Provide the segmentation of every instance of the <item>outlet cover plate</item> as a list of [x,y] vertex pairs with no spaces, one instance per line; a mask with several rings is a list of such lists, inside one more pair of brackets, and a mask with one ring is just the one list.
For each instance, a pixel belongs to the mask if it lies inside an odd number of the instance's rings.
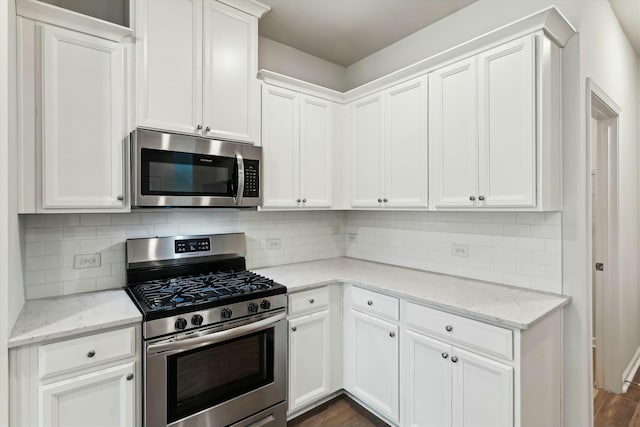
[[451,254],[452,256],[461,257],[469,257],[469,245],[452,244],[451,249]]
[[74,268],[76,269],[97,268],[101,266],[101,254],[84,254],[80,255],[74,255]]

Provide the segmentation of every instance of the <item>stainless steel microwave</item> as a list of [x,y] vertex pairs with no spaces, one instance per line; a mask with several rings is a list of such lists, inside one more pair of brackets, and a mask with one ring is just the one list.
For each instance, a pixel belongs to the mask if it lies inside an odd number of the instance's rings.
[[261,184],[261,165],[262,149],[251,145],[207,139],[193,136],[167,133],[137,128],[132,134],[131,142],[132,188],[132,207],[141,208],[164,207],[253,207],[258,206],[262,203]]

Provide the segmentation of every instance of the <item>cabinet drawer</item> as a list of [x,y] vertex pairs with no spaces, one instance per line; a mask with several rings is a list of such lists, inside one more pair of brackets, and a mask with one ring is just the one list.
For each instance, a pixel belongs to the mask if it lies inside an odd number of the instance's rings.
[[440,336],[452,341],[456,341],[463,344],[480,349],[492,354],[511,360],[513,359],[513,339],[511,330],[487,324],[448,313],[411,303],[407,303],[407,310],[406,321],[408,327]]
[[114,360],[135,356],[136,349],[135,340],[135,327],[128,328],[111,331],[45,345],[39,347],[39,375],[41,379],[50,376],[72,370],[77,370],[110,362]]
[[372,291],[352,286],[350,289],[351,295],[351,302],[353,306],[364,312],[388,318],[392,320],[399,320],[399,301],[397,298],[389,296]]
[[326,308],[329,303],[329,287],[322,287],[319,288],[297,293],[293,293],[289,295],[289,315],[295,315],[300,313],[311,312]]

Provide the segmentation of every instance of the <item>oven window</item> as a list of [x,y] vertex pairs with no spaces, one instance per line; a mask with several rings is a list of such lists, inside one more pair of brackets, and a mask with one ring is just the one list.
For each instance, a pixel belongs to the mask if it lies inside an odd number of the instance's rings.
[[212,196],[233,197],[237,194],[234,185],[237,174],[237,166],[235,158],[169,151],[148,149],[141,149],[141,191],[143,195],[194,196]]
[[167,360],[167,371],[168,387],[167,394],[168,422],[173,422],[273,382],[274,378],[274,328],[268,330],[171,356]]

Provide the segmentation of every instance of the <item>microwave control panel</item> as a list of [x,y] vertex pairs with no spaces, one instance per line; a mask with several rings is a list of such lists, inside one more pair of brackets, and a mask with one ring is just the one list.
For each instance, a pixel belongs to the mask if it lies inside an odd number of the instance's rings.
[[245,176],[243,197],[259,197],[259,160],[250,160],[244,159],[244,172]]
[[210,238],[197,238],[199,239],[177,240],[175,242],[175,253],[179,254],[183,253],[204,252],[209,252],[211,248],[210,245]]

